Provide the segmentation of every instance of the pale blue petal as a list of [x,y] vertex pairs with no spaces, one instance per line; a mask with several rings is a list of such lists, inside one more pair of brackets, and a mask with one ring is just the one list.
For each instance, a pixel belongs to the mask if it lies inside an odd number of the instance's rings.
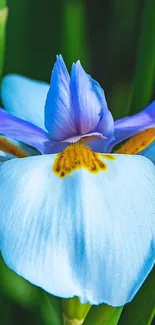
[[14,156],[6,153],[4,151],[0,150],[0,163],[8,160],[14,158]]
[[112,134],[114,130],[114,124],[112,116],[108,109],[103,89],[100,87],[99,83],[94,80],[85,72],[78,60],[77,63],[72,65],[71,78],[71,84],[72,98],[74,107],[76,122],[76,126],[79,134],[85,134],[96,131],[97,132],[101,132],[104,136],[108,136]]
[[153,141],[150,145],[140,152],[137,154],[144,156],[148,158],[155,164],[155,141]]
[[57,60],[54,66],[52,73],[50,87],[49,91],[47,95],[46,103],[45,108],[45,125],[49,133],[49,136],[52,141],[59,141],[68,138],[77,134],[77,131],[75,125],[74,116],[74,112],[71,101],[70,88],[70,77],[68,73],[67,69],[61,55],[57,56]]
[[1,165],[0,170],[0,209],[1,213],[0,234],[0,242],[3,257],[8,266],[26,279],[53,294],[62,297],[78,296],[84,302],[88,301],[93,304],[106,303],[115,306],[123,305],[131,300],[143,282],[153,266],[155,258],[155,166],[147,159],[141,156],[115,155],[116,161],[104,160],[108,165],[108,171],[92,174],[84,169],[78,170],[71,175],[62,179],[51,172],[55,154],[21,159],[14,159]]
[[44,121],[44,110],[45,102],[49,86],[47,83],[35,81],[19,75],[13,74],[12,75],[8,75],[3,79],[2,84],[1,95],[3,104],[6,110],[13,115],[29,122],[45,130]]

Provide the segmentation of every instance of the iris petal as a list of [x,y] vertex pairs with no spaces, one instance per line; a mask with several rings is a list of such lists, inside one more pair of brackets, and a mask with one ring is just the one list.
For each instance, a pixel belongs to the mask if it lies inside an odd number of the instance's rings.
[[77,132],[75,127],[74,118],[74,113],[71,102],[70,89],[70,78],[67,69],[63,60],[61,56],[57,56],[57,60],[55,64],[52,72],[50,88],[47,96],[45,108],[45,125],[49,133],[50,139],[53,141],[62,140],[71,136],[76,135]]
[[115,120],[114,127],[114,136],[115,140],[112,140],[110,144],[109,143],[108,151],[111,151],[113,147],[117,144],[130,137],[136,134],[149,128],[151,128],[155,126],[155,101],[153,101],[150,105],[139,113],[132,116],[123,118],[116,121]]
[[22,276],[51,293],[63,297],[79,296],[82,302],[88,301],[93,304],[98,304],[104,302],[114,306],[123,305],[132,299],[153,266],[155,257],[155,214],[155,168],[151,161],[141,156],[115,155],[116,161],[108,160],[108,171],[92,174],[83,168],[73,172],[72,177],[68,176],[62,179],[52,172],[52,166],[55,159],[55,155],[40,156],[20,159],[14,159],[1,165],[0,170],[0,209],[1,213],[0,234],[0,239],[2,254],[8,266]]
[[112,133],[113,121],[111,114],[108,109],[103,90],[98,83],[94,80],[85,72],[80,63],[80,61],[76,62],[78,63],[72,65],[71,78],[71,86],[72,98],[75,112],[76,124],[77,129],[79,134],[86,134],[94,131],[101,132],[105,136],[109,135],[109,132]]
[[1,93],[2,91],[1,97],[2,95],[2,101],[6,110],[13,115],[27,121],[32,123],[40,128],[45,129],[44,122],[44,110],[45,102],[47,94],[49,87],[49,85],[43,82],[35,81],[19,75],[8,75],[3,79]]
[[126,141],[116,152],[120,154],[139,154],[144,156],[148,158],[154,162],[155,164],[155,128],[150,128],[148,129],[143,131],[135,135]]
[[49,141],[49,140],[46,135],[46,134],[43,130],[32,124],[23,120],[13,116],[2,109],[0,109],[0,134],[3,134],[9,137],[13,138],[22,142],[37,149],[38,150],[42,153],[44,152],[44,143]]
[[8,160],[13,158],[15,157],[11,155],[4,152],[5,151],[0,150],[0,163]]
[[140,152],[139,153],[139,154],[148,158],[155,164],[155,141],[153,141],[149,146]]

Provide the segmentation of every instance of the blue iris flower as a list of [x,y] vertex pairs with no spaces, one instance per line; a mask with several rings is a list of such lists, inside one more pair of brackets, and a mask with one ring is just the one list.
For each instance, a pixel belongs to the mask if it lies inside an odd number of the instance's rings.
[[[1,213],[0,230],[0,246],[3,257],[7,265],[13,270],[34,284],[57,296],[68,298],[78,296],[82,302],[88,302],[92,304],[107,303],[114,306],[124,305],[133,298],[154,265],[155,256],[155,166],[151,161],[140,155],[108,154],[116,144],[147,129],[155,127],[155,101],[140,113],[114,122],[105,99],[104,92],[98,83],[89,76],[83,69],[79,61],[72,66],[70,77],[62,57],[58,56],[52,72],[50,85],[30,80],[26,78],[14,75],[5,77],[2,86],[2,99],[6,110],[0,109],[0,134],[3,135],[0,142],[0,150],[12,153],[8,146],[17,146],[17,142],[9,142],[4,136],[29,146],[36,149],[40,154],[20,159],[11,159],[1,164],[0,171],[0,209]],[[155,148],[151,132],[151,144],[139,152],[150,157],[153,161],[155,154]],[[17,155],[12,150],[13,156],[20,156],[17,149]]]

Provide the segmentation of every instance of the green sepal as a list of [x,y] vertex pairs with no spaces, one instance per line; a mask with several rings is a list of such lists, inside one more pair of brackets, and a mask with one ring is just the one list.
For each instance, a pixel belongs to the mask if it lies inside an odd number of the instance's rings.
[[122,315],[118,324],[119,325],[151,325],[152,320],[155,314],[155,267],[151,272],[141,288],[133,300],[133,301],[128,304],[124,307]]
[[102,304],[98,306],[92,306],[84,321],[83,325],[117,325],[122,311],[123,307],[114,307],[103,304]]

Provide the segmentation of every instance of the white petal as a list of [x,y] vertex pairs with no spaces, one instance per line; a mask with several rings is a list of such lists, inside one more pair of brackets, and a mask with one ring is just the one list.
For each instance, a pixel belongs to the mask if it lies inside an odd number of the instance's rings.
[[106,303],[116,306],[123,305],[132,299],[153,266],[155,257],[155,166],[146,158],[139,156],[115,155],[116,161],[104,160],[108,166],[108,171],[92,174],[83,168],[62,179],[52,172],[52,166],[56,155],[48,155],[21,159],[15,159],[0,165],[0,209],[1,213],[0,236],[1,249],[5,261],[9,267],[31,282],[60,297],[80,296],[81,301],[88,301],[93,304]]

